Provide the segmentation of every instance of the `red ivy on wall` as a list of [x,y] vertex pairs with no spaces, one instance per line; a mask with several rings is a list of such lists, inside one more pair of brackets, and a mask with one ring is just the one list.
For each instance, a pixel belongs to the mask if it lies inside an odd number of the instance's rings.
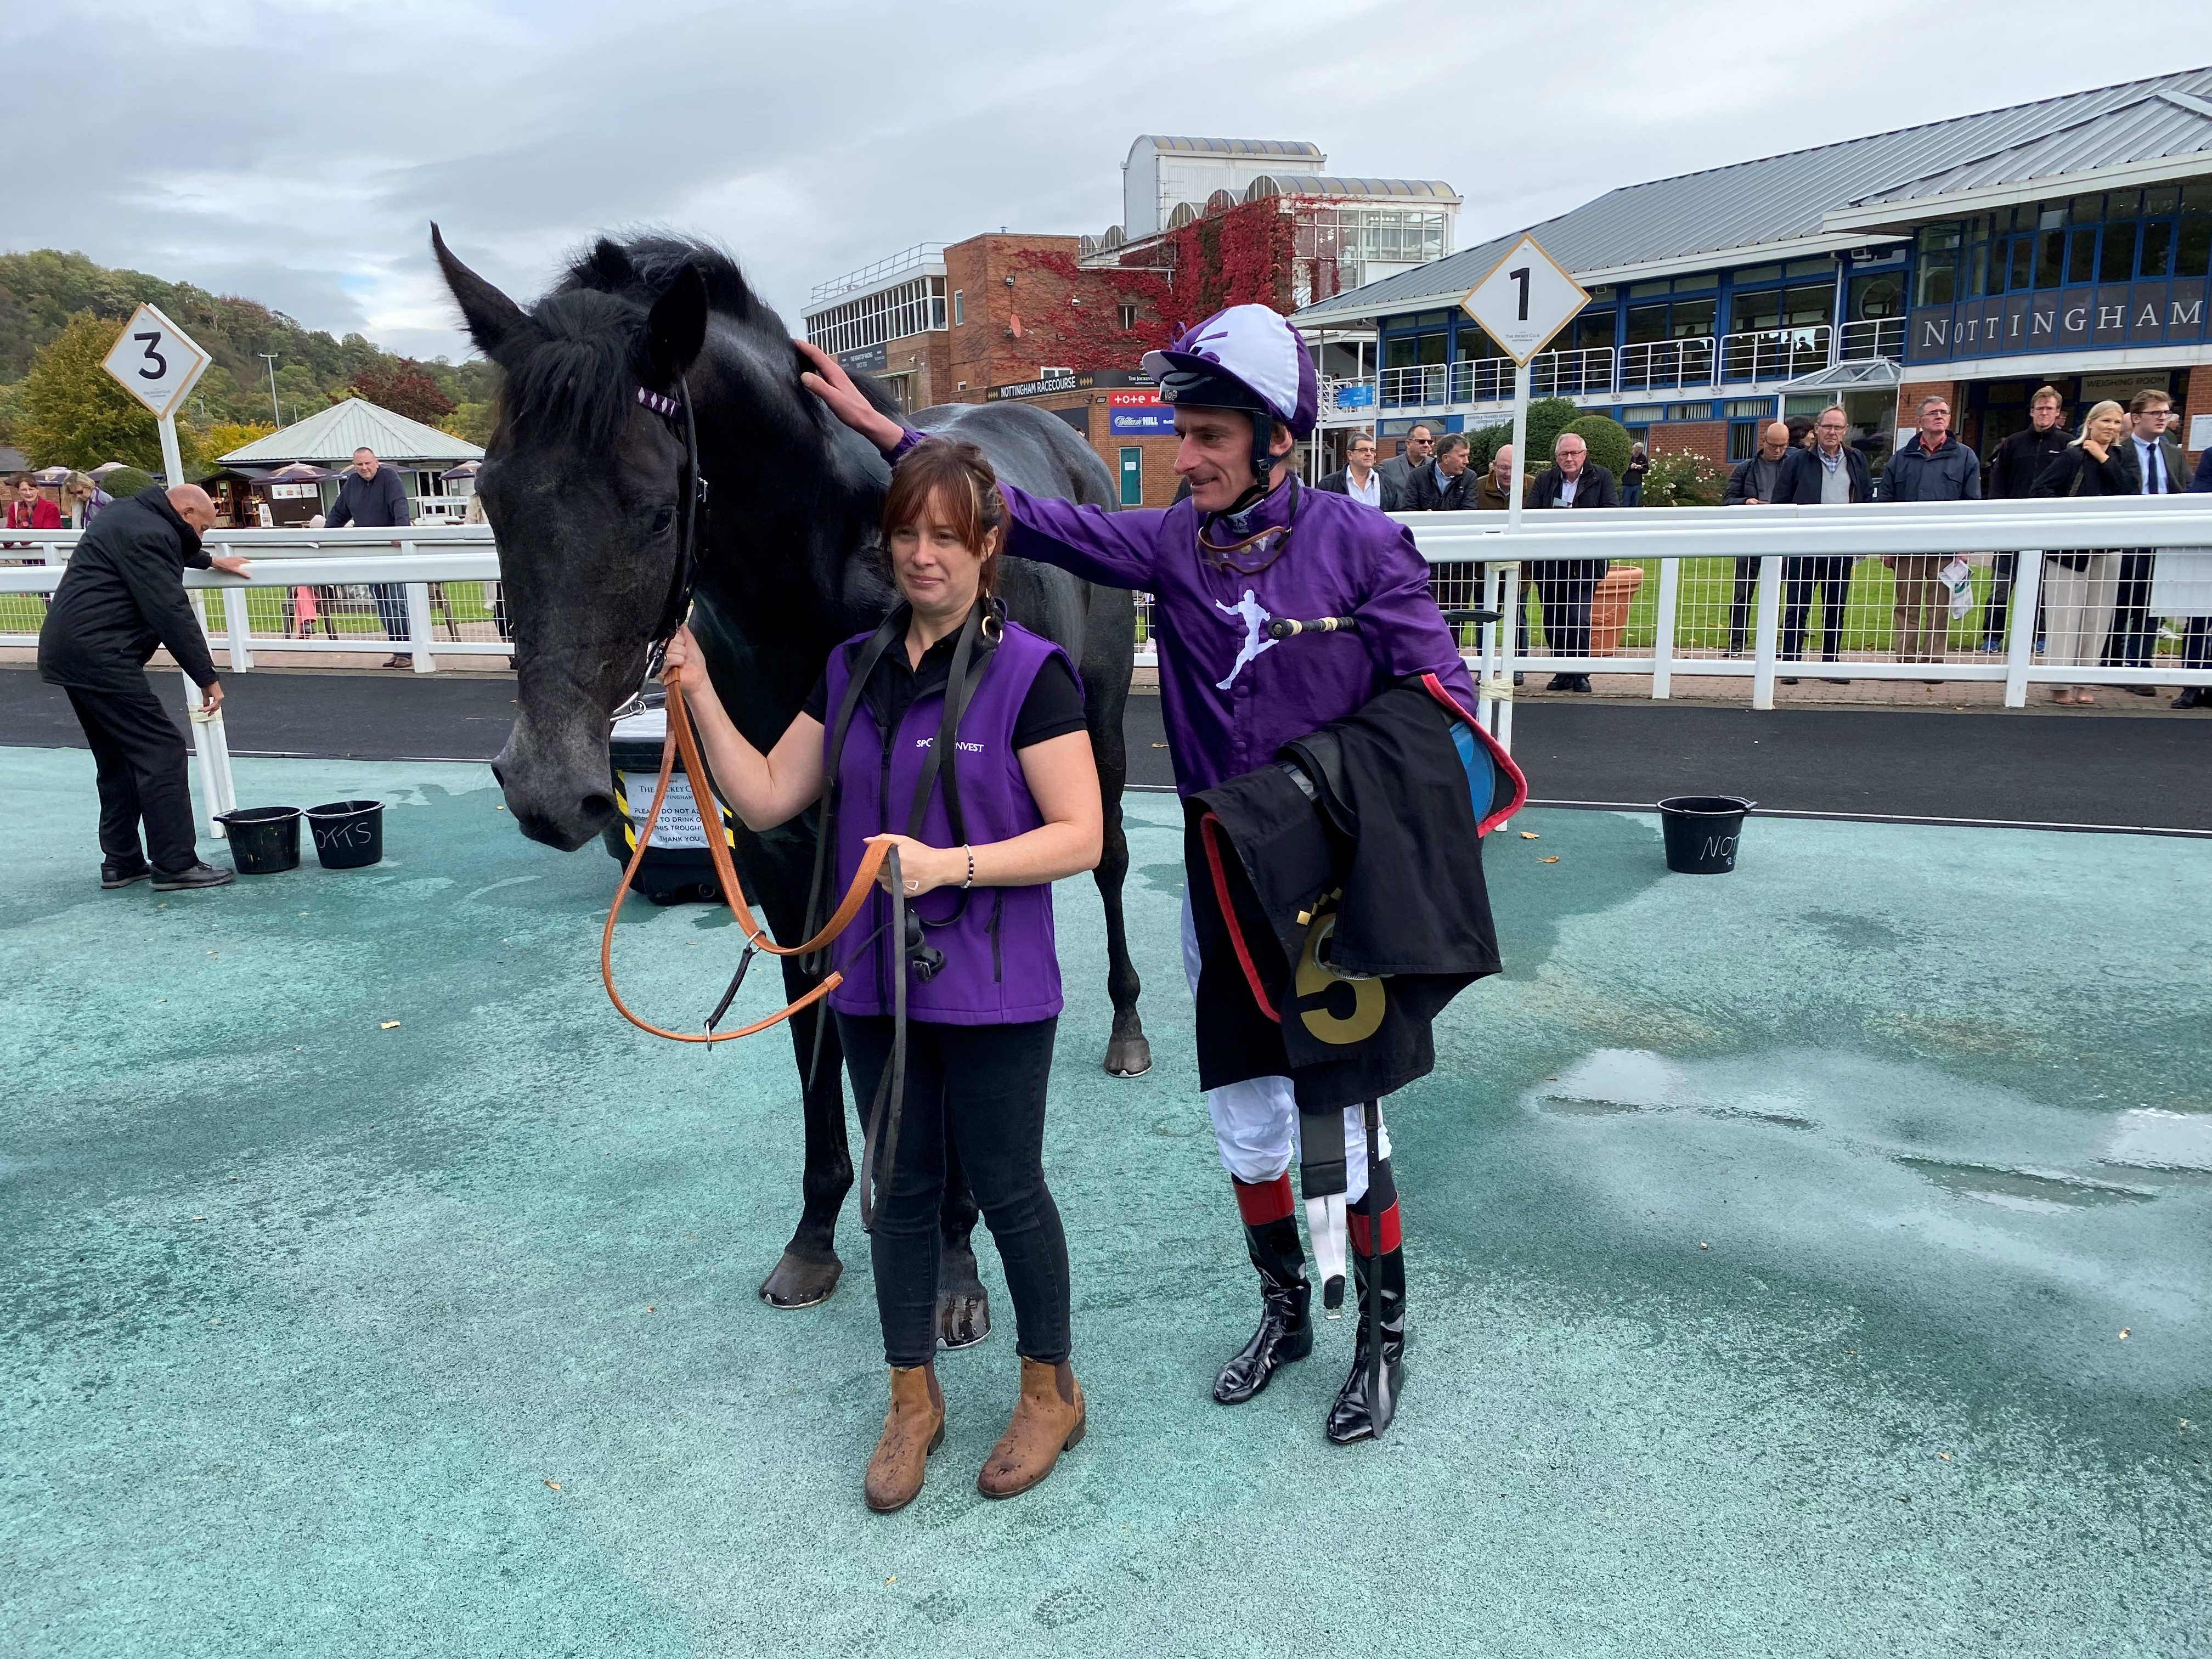
[[[1014,257],[1029,275],[1023,305],[1022,339],[1036,358],[1080,372],[1133,368],[1145,351],[1168,344],[1177,331],[1232,304],[1261,303],[1286,313],[1291,309],[1296,221],[1268,199],[1200,218],[1127,258],[1145,263],[1127,268],[1082,266],[1068,254],[1025,250]],[[1120,311],[1131,303],[1138,308],[1133,326],[1122,328]]]

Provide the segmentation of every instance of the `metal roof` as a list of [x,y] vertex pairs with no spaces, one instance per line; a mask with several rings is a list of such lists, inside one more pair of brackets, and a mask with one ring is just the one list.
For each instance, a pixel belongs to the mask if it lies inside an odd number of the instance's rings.
[[1261,140],[1152,135],[1140,135],[1133,143],[1131,154],[1134,154],[1136,146],[1149,142],[1158,152],[1299,159],[1322,161],[1326,156],[1317,145],[1304,141]]
[[268,465],[299,460],[344,464],[358,448],[367,447],[381,459],[396,463],[437,461],[449,466],[459,461],[482,459],[485,452],[478,446],[355,397],[220,457],[225,465]]
[[[1266,194],[1333,198],[1392,198],[1459,202],[1462,199],[1453,187],[1444,181],[1360,178],[1320,174],[1286,174],[1255,180],[1247,191],[1248,199],[1259,199]],[[1261,185],[1273,184],[1273,191],[1261,191]]]
[[[1550,220],[1308,307],[1295,315],[1299,322],[1381,315],[1456,300],[1481,279],[1522,234],[1534,234],[1551,255],[1577,276],[1708,254],[1717,264],[1735,252],[1762,258],[1767,245],[1826,240],[1830,248],[1865,236],[1871,204],[1895,202],[1898,224],[1934,216],[1939,197],[1968,189],[2050,179],[2057,194],[2069,190],[2069,178],[2105,168],[2203,155],[2212,170],[2212,68],[2199,68],[1620,188]],[[1852,229],[1824,222],[1831,214],[1847,218]]]

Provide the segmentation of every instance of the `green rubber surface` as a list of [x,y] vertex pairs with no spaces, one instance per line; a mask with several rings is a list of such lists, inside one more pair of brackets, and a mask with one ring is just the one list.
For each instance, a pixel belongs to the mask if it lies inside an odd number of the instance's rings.
[[[847,1205],[844,1285],[823,1308],[779,1314],[753,1295],[796,1219],[800,1153],[794,1068],[781,1036],[704,1053],[644,1038],[608,1009],[596,978],[597,921],[616,871],[597,849],[562,856],[517,836],[481,767],[241,760],[242,805],[384,798],[387,861],[366,872],[299,871],[201,895],[98,890],[88,756],[0,750],[10,832],[0,848],[0,1256],[8,1265],[0,1372],[0,1646],[15,1656],[1419,1655],[1486,1656],[2169,1656],[2212,1653],[2211,847],[2191,840],[1753,820],[1734,876],[1670,877],[1650,817],[1532,811],[1486,843],[1508,973],[1463,994],[1440,1026],[1437,1073],[1389,1102],[1407,1225],[1412,1346],[1398,1425],[1381,1444],[1332,1449],[1320,1427],[1350,1357],[1348,1319],[1247,1407],[1212,1404],[1212,1372],[1249,1333],[1258,1298],[1196,1089],[1176,932],[1180,836],[1170,799],[1132,800],[1130,916],[1157,1067],[1134,1082],[1103,1076],[1103,927],[1086,881],[1059,902],[1066,980],[1048,1157],[1069,1236],[1089,1436],[1034,1492],[991,1504],[973,1484],[1017,1391],[1010,1315],[991,1249],[979,1249],[1000,1330],[939,1364],[951,1423],[915,1506],[878,1518],[860,1496],[886,1395],[864,1240]],[[617,948],[635,1006],[695,1025],[729,974],[736,935],[721,915],[632,903]],[[757,974],[738,1012],[778,1000]]]

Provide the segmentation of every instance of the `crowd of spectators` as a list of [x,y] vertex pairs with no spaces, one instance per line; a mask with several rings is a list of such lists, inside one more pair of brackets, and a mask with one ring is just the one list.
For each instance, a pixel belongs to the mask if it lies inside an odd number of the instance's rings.
[[[2148,388],[2125,404],[2099,403],[2069,434],[2061,392],[2045,386],[2031,398],[2029,427],[1998,442],[1986,462],[1953,433],[1949,400],[1932,395],[1917,402],[1913,428],[1876,477],[1842,407],[1766,424],[1754,453],[1729,471],[1722,505],[1746,507],[2212,492],[2212,447],[2191,471],[2177,436],[2179,416],[2167,392]],[[2045,554],[2038,601],[2036,642],[2045,665],[2154,667],[2163,618],[2151,609],[2155,549],[2069,550]],[[1517,473],[1511,445],[1500,445],[1485,470],[1474,468],[1466,437],[1417,424],[1406,434],[1402,453],[1378,460],[1375,438],[1353,433],[1344,467],[1317,484],[1390,512],[1508,510]],[[1826,680],[1850,683],[1842,666],[1846,604],[1857,558],[1845,554],[1784,557],[1778,655],[1793,665],[1805,659],[1809,635]],[[1960,586],[1954,553],[1880,555],[1892,578],[1891,656],[1897,662],[1939,665],[1948,660]],[[1524,511],[1640,506],[1651,459],[1639,441],[1620,479],[1590,458],[1584,437],[1571,429],[1558,434],[1550,466],[1520,480]],[[1608,560],[1534,562],[1516,631],[1516,651],[1526,654],[1532,602],[1549,656],[1588,658],[1593,599]],[[2015,551],[1991,554],[1975,647],[1985,653],[2004,650],[2017,571]],[[1754,631],[1759,559],[1736,556],[1728,581],[1727,652],[1742,656]],[[1435,577],[1440,605],[1467,607],[1481,581],[1481,566],[1439,567]],[[2212,668],[2212,615],[2180,618],[2183,668]],[[2087,685],[2055,687],[2051,700],[2061,704],[2094,704]],[[2188,687],[2172,701],[2175,708],[2212,707],[2212,690]],[[1547,690],[1589,692],[1587,673],[1560,672]],[[2156,686],[2129,684],[2126,692],[2154,698]]]

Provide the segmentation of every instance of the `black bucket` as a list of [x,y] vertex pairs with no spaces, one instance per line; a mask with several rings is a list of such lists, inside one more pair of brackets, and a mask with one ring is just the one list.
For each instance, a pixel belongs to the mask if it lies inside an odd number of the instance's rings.
[[1727,873],[1734,871],[1743,820],[1756,803],[1739,798],[1721,796],[1668,798],[1658,802],[1668,867],[1674,872],[1691,874]]
[[241,874],[270,874],[297,869],[301,862],[300,841],[301,809],[289,806],[238,809],[218,816],[224,825],[235,869]]
[[374,800],[347,800],[308,808],[307,814],[319,860],[325,869],[350,869],[376,865],[382,857],[381,816],[384,804]]

